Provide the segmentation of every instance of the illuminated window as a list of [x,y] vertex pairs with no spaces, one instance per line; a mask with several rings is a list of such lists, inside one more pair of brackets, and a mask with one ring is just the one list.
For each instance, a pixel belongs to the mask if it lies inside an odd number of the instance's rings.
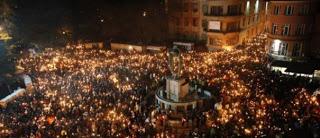
[[248,0],[246,4],[246,15],[249,15],[250,13],[250,1]]
[[287,54],[288,47],[288,43],[284,42],[281,42],[283,41],[276,39],[278,40],[274,40],[272,44],[272,48],[270,49],[270,53],[274,53],[273,54],[286,56]]
[[281,41],[282,40],[274,40],[272,44],[272,49],[271,47],[270,52],[274,54],[278,54]]
[[285,10],[285,15],[292,15],[293,13],[293,8],[294,10],[293,6],[287,6]]
[[255,13],[256,15],[259,11],[259,0],[256,0],[255,7]]
[[265,9],[266,13],[264,14],[268,14],[268,8],[269,2],[266,2]]

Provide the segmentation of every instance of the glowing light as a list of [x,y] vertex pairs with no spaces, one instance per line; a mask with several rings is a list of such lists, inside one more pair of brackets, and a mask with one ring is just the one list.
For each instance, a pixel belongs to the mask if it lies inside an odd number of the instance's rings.
[[246,129],[244,130],[245,134],[250,135],[251,134],[251,130],[250,129]]
[[273,51],[279,51],[281,40],[277,39],[275,41],[274,39],[273,46]]
[[[34,87],[40,92],[30,93],[30,97],[35,94],[42,95],[31,99],[25,98],[18,100],[24,102],[15,102],[11,104],[18,104],[17,108],[11,110],[21,110],[22,114],[13,114],[9,116],[10,121],[0,121],[0,135],[8,133],[6,126],[17,126],[20,130],[19,122],[10,120],[17,120],[23,115],[30,113],[33,107],[41,117],[30,115],[33,119],[29,121],[41,128],[47,127],[46,123],[51,123],[62,128],[76,125],[83,120],[90,125],[93,132],[90,136],[97,136],[101,127],[113,136],[126,137],[121,133],[124,128],[129,130],[131,135],[137,132],[145,132],[146,123],[153,122],[152,120],[139,122],[133,121],[143,113],[149,113],[138,106],[145,98],[132,90],[148,86],[148,90],[153,90],[152,85],[159,82],[169,71],[166,67],[166,53],[152,54],[129,52],[124,52],[85,50],[78,45],[62,49],[49,49],[35,57],[22,58],[16,63],[23,68],[26,73],[35,75]],[[184,69],[183,74],[189,76],[190,80],[199,80],[207,83],[209,87],[219,86],[221,88],[217,97],[217,103],[214,107],[215,113],[207,112],[205,116],[212,126],[218,128],[227,123],[232,124],[237,132],[242,135],[258,136],[270,130],[280,130],[286,131],[282,126],[271,121],[274,113],[279,113],[284,121],[291,119],[304,121],[304,114],[300,112],[307,107],[319,106],[317,97],[310,95],[305,89],[297,88],[292,90],[291,100],[287,103],[281,103],[267,93],[264,88],[266,79],[271,85],[276,85],[276,81],[268,77],[269,73],[263,72],[266,70],[250,66],[254,63],[262,65],[265,61],[266,54],[261,42],[247,43],[245,49],[234,49],[230,52],[226,50],[217,52],[196,52],[184,53],[183,57],[187,61],[183,64],[188,64],[188,68]],[[154,110],[150,113],[156,121],[167,121],[170,117]],[[70,111],[79,112],[70,117],[55,117],[60,113],[66,113]],[[100,126],[100,120],[106,121],[112,125]],[[160,131],[156,135],[170,136],[166,132]],[[62,129],[52,130],[59,135]],[[29,123],[20,127],[28,127]],[[80,127],[79,131],[85,130]],[[283,106],[291,108],[280,108]]]
[[232,51],[233,49],[233,47],[232,46],[228,46],[226,45],[222,47],[224,50],[228,51]]
[[128,48],[130,51],[133,50],[133,48],[130,44]]
[[148,14],[147,13],[145,10],[143,13],[143,17],[144,17]]
[[259,11],[259,0],[256,0],[255,7],[255,13],[257,14]]
[[247,16],[250,12],[250,1],[248,0],[246,4],[246,14]]

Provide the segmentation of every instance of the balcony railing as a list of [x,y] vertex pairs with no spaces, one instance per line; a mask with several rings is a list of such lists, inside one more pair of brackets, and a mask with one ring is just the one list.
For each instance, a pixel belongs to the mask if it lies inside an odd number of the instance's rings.
[[217,17],[222,16],[239,16],[244,14],[242,13],[232,13],[222,14],[208,13],[204,13],[204,16],[219,16]]
[[221,33],[225,34],[230,33],[234,33],[241,32],[241,29],[225,30],[226,31],[218,30],[214,30],[204,29],[205,32],[207,32],[211,33],[209,32],[214,33]]
[[287,34],[289,35],[277,34],[279,33],[275,34],[274,33],[267,31],[269,32],[267,32],[269,37],[274,38],[280,38],[278,39],[283,38],[284,40],[284,38],[299,39],[305,39],[309,37],[311,37],[311,35],[309,34],[302,34],[304,35],[300,34]]

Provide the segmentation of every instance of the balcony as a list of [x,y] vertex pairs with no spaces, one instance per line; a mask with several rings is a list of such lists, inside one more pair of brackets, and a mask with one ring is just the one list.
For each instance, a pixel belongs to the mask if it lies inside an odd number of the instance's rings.
[[225,14],[213,13],[204,13],[204,16],[208,16],[219,17],[235,16],[241,16],[245,14],[241,13],[229,13]]
[[268,15],[267,17],[268,21],[273,23],[280,24],[311,24],[313,21],[313,16],[294,16],[278,15]]
[[240,21],[242,16],[240,15],[236,16],[205,16],[204,18],[207,20],[216,20],[224,22],[227,22]]
[[299,40],[303,40],[308,39],[312,36],[310,35],[294,35],[296,34],[292,35],[287,35],[277,34],[273,34],[269,32],[268,33],[268,37],[272,39],[288,40],[297,40],[295,41]]
[[204,30],[207,34],[208,35],[213,35],[224,36],[228,36],[239,35],[241,31],[240,28],[239,30],[229,31],[222,31],[208,30]]

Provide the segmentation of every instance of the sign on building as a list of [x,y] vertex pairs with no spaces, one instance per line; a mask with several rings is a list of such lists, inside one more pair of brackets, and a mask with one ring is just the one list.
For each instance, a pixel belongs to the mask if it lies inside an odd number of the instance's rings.
[[221,29],[221,22],[219,21],[209,21],[208,28],[210,30],[215,30],[220,31]]

